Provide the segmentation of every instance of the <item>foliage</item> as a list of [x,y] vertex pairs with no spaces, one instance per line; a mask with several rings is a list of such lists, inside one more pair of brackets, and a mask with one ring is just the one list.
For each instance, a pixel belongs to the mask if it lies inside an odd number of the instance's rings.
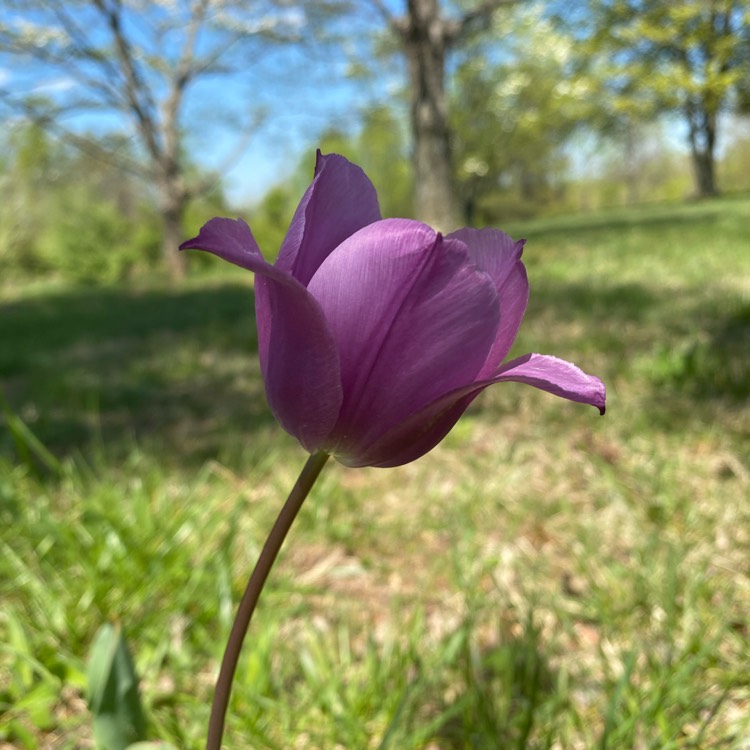
[[[4,145],[5,164],[0,174],[0,254],[5,281],[32,276],[56,275],[69,280],[89,282],[115,281],[158,268],[161,230],[153,192],[136,176],[101,158],[100,143],[90,137],[90,149],[67,146],[54,139],[36,124],[21,123],[7,135]],[[186,222],[198,221],[224,209],[223,195],[215,190],[187,206]],[[129,147],[126,140],[110,137],[105,146],[124,155]]]
[[497,213],[499,206],[511,203],[514,214],[535,213],[540,204],[553,202],[568,166],[564,148],[570,137],[590,115],[591,105],[587,100],[590,84],[585,78],[571,76],[576,41],[554,26],[541,4],[518,5],[511,16],[496,20],[492,42],[502,35],[502,54],[492,56],[487,40],[483,53],[468,56],[457,70],[454,85],[453,116],[457,173],[467,221],[472,224],[478,211],[482,220],[492,223],[508,217]]
[[580,47],[594,62],[600,73],[599,79],[603,85],[599,95],[608,104],[611,123],[627,128],[639,121],[666,112],[677,112],[685,122],[696,175],[696,190],[699,195],[711,195],[716,192],[714,165],[720,113],[741,103],[742,86],[750,73],[750,57],[747,53],[750,6],[746,0],[648,0],[588,0],[590,12],[585,25],[587,42]]
[[300,194],[294,195],[288,185],[276,185],[268,190],[260,203],[251,213],[251,228],[256,239],[268,260],[273,260],[278,252],[285,236]]
[[[267,589],[241,662],[227,741],[236,748],[375,747],[405,750],[575,747],[744,748],[748,734],[748,592],[744,572],[750,550],[747,492],[750,485],[747,279],[750,272],[746,198],[536,220],[505,228],[528,239],[525,256],[533,291],[518,350],[554,349],[603,374],[609,388],[609,413],[601,419],[520,385],[486,393],[445,444],[412,466],[386,471],[331,468],[304,507]],[[90,745],[83,664],[102,623],[122,621],[134,655],[151,734],[187,750],[202,745],[213,679],[235,605],[264,537],[305,456],[268,416],[258,372],[251,291],[231,277],[188,280],[180,291],[152,281],[97,288],[50,285],[5,289],[0,316],[0,373],[9,409],[58,460],[53,472],[35,451],[18,451],[30,432],[0,433],[0,737],[18,748]]]
[[413,215],[412,190],[413,177],[409,163],[408,142],[404,123],[400,121],[395,111],[385,105],[368,110],[364,115],[361,129],[357,137],[355,162],[361,166],[373,182],[379,195],[381,211],[384,217],[408,217]]

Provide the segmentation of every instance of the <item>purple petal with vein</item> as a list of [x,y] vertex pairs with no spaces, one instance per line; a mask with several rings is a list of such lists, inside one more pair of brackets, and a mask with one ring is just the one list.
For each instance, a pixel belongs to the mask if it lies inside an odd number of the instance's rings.
[[269,405],[282,426],[299,440],[308,451],[315,452],[322,446],[337,421],[343,397],[339,372],[339,358],[335,343],[319,305],[301,284],[290,277],[286,283],[267,277],[261,276],[256,279],[256,309],[258,320],[260,362]]
[[261,267],[270,266],[264,259],[250,228],[242,219],[212,218],[200,230],[198,236],[184,242],[179,246],[179,250],[192,249],[200,249],[211,253],[231,263],[251,271],[258,271]]
[[461,390],[469,393],[462,396],[452,393],[442,397],[400,422],[370,445],[362,447],[359,452],[351,456],[343,455],[336,457],[340,462],[352,467],[374,466],[382,468],[395,467],[414,461],[434,448],[450,431],[474,399],[482,391],[484,387],[469,387]]
[[415,460],[436,446],[449,432],[475,397],[491,384],[506,381],[515,381],[528,384],[570,400],[595,406],[603,415],[605,410],[605,386],[597,377],[589,375],[571,363],[548,355],[529,354],[512,361],[502,368],[498,375],[446,393],[420,410],[412,414],[369,445],[363,446],[358,453],[350,458],[344,455],[338,460],[350,466],[367,466],[390,467],[401,465]]
[[338,155],[323,155],[318,152],[315,176],[297,208],[279,253],[276,266],[289,272],[305,286],[327,256],[343,241],[358,230],[381,218],[377,196],[374,187],[361,168]]
[[392,219],[366,227],[339,246],[321,266],[307,288],[321,304],[339,350],[344,401],[331,446],[347,453],[370,443],[405,418],[444,393],[474,382],[495,340],[499,319],[499,303],[492,279],[469,263],[464,243],[444,239],[427,226],[415,221]]

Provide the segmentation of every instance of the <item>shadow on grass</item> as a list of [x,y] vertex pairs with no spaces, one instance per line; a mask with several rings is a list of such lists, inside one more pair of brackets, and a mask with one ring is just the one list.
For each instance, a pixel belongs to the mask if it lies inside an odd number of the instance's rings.
[[661,374],[661,381],[697,399],[724,397],[738,402],[750,398],[750,304],[739,305],[730,311],[709,321],[705,329],[698,332],[675,351],[667,352],[666,366]]
[[579,348],[607,355],[613,372],[626,372],[636,360],[641,363],[640,377],[645,376],[644,386],[653,391],[654,397],[663,398],[663,386],[674,387],[689,409],[691,400],[725,400],[728,408],[750,396],[750,306],[738,297],[717,294],[710,296],[696,294],[693,289],[663,290],[636,283],[598,287],[581,283],[565,284],[543,281],[535,286],[536,295],[529,308],[525,326],[532,335],[548,326],[550,319],[563,338],[567,329]]
[[[254,303],[252,291],[245,285],[227,283],[209,288],[177,290],[157,289],[79,287],[0,305],[0,339],[5,343],[0,352],[0,375],[7,376],[44,361],[52,355],[78,345],[109,345],[113,342],[152,338],[161,333],[174,334],[204,327],[216,326],[216,334],[227,340],[239,332],[232,325],[239,320],[251,327],[237,342],[247,348],[249,340],[255,348]],[[229,328],[221,331],[228,324]]]
[[603,286],[579,282],[562,283],[558,281],[541,279],[535,282],[528,312],[531,316],[543,310],[548,310],[564,321],[576,320],[596,329],[601,322],[620,325],[624,323],[642,323],[655,315],[670,317],[670,311],[665,308],[665,295],[652,288],[633,282]]
[[521,233],[527,240],[558,239],[561,231],[580,233],[584,239],[602,232],[609,236],[615,233],[637,229],[638,231],[685,230],[695,227],[703,230],[716,224],[722,220],[725,214],[723,207],[710,202],[690,204],[643,207],[641,211],[621,210],[603,211],[597,215],[584,214],[541,219]]
[[[626,396],[628,402],[610,399],[612,416],[626,403],[637,412],[638,422],[673,434],[691,426],[710,424],[733,433],[745,434],[750,427],[747,405],[750,400],[750,308],[739,294],[685,287],[669,290],[644,283],[618,283],[596,286],[579,282],[565,283],[548,279],[537,282],[512,357],[532,350],[569,359],[602,378],[610,390],[609,397]],[[498,409],[501,414],[516,407],[512,401],[498,396],[494,400],[480,401],[480,408]]]
[[[102,446],[115,455],[127,451],[135,440],[158,443],[160,455],[171,461],[202,460],[239,441],[253,439],[253,435],[271,425],[258,370],[253,296],[248,286],[226,283],[196,290],[149,290],[85,288],[16,302],[0,307],[0,376],[5,399],[39,439],[59,457],[90,452]],[[14,451],[9,435],[0,432],[0,454]]]
[[[3,394],[13,410],[55,455],[85,454],[104,444],[108,454],[124,454],[135,442],[157,442],[161,457],[177,463],[201,461],[252,440],[262,441],[274,422],[265,404],[258,364],[253,293],[242,284],[209,282],[198,290],[79,289],[0,306],[0,375]],[[536,284],[518,347],[601,363],[595,371],[607,380],[624,376],[638,382],[648,409],[663,412],[663,423],[677,428],[703,401],[730,413],[750,392],[750,307],[738,298],[698,295],[688,288],[670,292],[641,283],[598,285],[543,280]],[[0,434],[0,454],[13,454],[13,443],[6,431]]]

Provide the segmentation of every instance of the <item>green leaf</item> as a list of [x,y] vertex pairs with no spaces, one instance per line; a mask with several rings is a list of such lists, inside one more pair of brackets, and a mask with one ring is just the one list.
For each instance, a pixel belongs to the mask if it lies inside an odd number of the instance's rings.
[[130,745],[145,738],[145,719],[139,695],[137,674],[121,628],[107,624],[100,628],[95,638],[88,665],[89,707],[93,715],[93,727],[97,746],[106,750],[124,750]]
[[58,475],[62,474],[62,465],[26,424],[10,407],[1,390],[0,391],[0,410],[4,414],[6,424],[22,462],[34,471],[35,467],[34,460],[35,458],[52,473]]
[[0,620],[5,624],[7,631],[7,643],[11,652],[16,657],[13,672],[14,680],[21,689],[28,689],[33,683],[34,673],[30,658],[33,653],[21,621],[13,610],[9,609]]
[[11,720],[6,728],[3,728],[0,732],[0,738],[4,740],[9,740],[15,743],[12,747],[17,747],[23,750],[37,750],[38,746],[38,742],[32,731],[17,720]]

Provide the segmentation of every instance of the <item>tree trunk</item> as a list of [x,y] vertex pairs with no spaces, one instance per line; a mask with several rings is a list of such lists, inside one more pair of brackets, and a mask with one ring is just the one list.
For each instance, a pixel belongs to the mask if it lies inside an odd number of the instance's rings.
[[445,92],[445,56],[447,40],[447,25],[440,14],[437,0],[408,0],[408,18],[402,33],[402,41],[408,62],[411,104],[411,125],[413,136],[413,156],[416,218],[442,230],[452,230],[458,226],[459,214],[453,181],[449,130]]
[[689,128],[689,140],[697,193],[697,197],[715,197],[718,193],[715,178],[715,152],[716,130],[716,116],[712,113],[690,105],[687,110],[687,116]]
[[632,206],[637,205],[640,201],[640,179],[641,170],[638,161],[638,136],[637,127],[633,120],[629,118],[625,126],[624,141],[624,174],[626,189],[626,205]]
[[693,167],[696,180],[697,193],[699,197],[715,197],[718,193],[715,180],[715,168],[713,156],[704,152],[695,152],[692,154],[693,160]]
[[188,260],[186,254],[178,250],[180,244],[185,238],[183,234],[183,216],[186,202],[178,196],[165,196],[161,206],[160,215],[162,227],[162,257],[171,281],[175,283],[181,282],[186,277]]

